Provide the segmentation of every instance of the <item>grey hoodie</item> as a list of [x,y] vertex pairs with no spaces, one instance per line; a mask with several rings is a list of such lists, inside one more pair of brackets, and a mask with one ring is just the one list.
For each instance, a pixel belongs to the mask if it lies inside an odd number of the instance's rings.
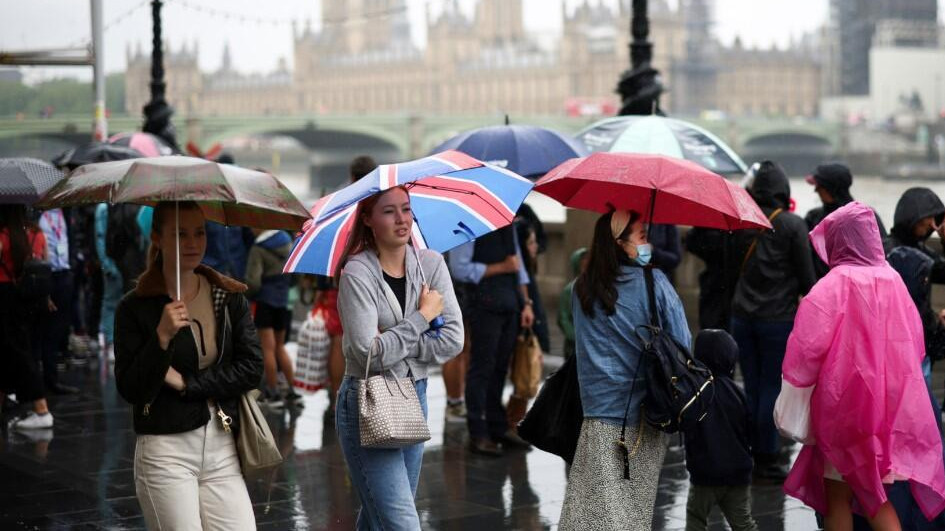
[[415,379],[427,378],[427,366],[432,363],[442,364],[457,355],[462,349],[464,338],[462,318],[445,261],[441,254],[428,250],[420,251],[420,259],[430,288],[439,291],[444,299],[443,319],[445,323],[437,339],[423,333],[430,327],[418,309],[420,292],[422,285],[420,269],[414,252],[408,248],[406,255],[406,312],[402,311],[394,293],[383,278],[383,272],[377,257],[373,251],[362,252],[350,257],[341,274],[339,287],[338,308],[344,330],[342,346],[346,364],[345,375],[361,378],[365,376],[365,365],[370,353],[371,375],[390,368],[397,377],[407,376],[409,370]]

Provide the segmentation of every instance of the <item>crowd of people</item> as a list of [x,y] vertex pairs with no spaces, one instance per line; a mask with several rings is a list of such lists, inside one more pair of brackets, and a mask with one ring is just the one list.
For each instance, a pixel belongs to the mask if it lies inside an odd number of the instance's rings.
[[[231,431],[239,430],[238,396],[259,387],[261,404],[272,410],[305,407],[294,387],[293,363],[286,349],[292,326],[290,292],[294,285],[315,294],[308,303],[322,310],[328,336],[329,419],[333,421],[360,505],[358,529],[420,529],[415,499],[423,455],[423,443],[389,449],[362,446],[359,402],[366,375],[388,372],[410,380],[427,418],[426,388],[431,366],[441,365],[447,396],[445,421],[466,423],[469,452],[491,458],[530,447],[517,430],[532,397],[515,392],[506,399],[511,359],[520,335],[534,335],[542,353],[551,353],[550,322],[537,281],[539,257],[548,248],[544,226],[526,203],[511,224],[441,255],[409,246],[413,220],[408,189],[396,186],[362,202],[338,271],[331,277],[295,279],[281,272],[294,243],[290,232],[218,225],[205,219],[196,203],[162,203],[154,208],[124,205],[32,212],[22,205],[0,205],[0,323],[7,362],[0,402],[13,393],[27,412],[9,425],[16,430],[48,430],[54,426],[46,396],[78,392],[58,380],[60,371],[86,363],[91,354],[113,364],[118,391],[132,405],[136,435],[135,486],[147,524],[154,528],[212,521],[223,529],[253,528],[255,522]],[[563,355],[575,358],[584,416],[560,518],[560,529],[650,529],[668,436],[644,421],[646,372],[641,367],[643,345],[635,330],[656,314],[662,329],[713,372],[714,399],[702,422],[683,432],[691,484],[686,529],[704,529],[716,504],[734,531],[758,529],[751,513],[751,486],[754,481],[784,482],[785,491],[816,509],[829,529],[921,529],[945,510],[945,466],[942,462],[941,406],[932,392],[931,365],[945,356],[945,312],[933,309],[931,284],[945,284],[945,254],[927,244],[931,234],[945,235],[945,206],[930,188],[910,188],[899,199],[889,235],[876,211],[852,199],[852,172],[841,163],[820,164],[808,179],[823,203],[802,217],[793,212],[789,179],[775,162],[754,164],[744,185],[773,227],[766,231],[688,230],[683,241],[675,225],[648,225],[638,212],[617,209],[598,217],[590,241],[570,257],[572,277],[558,297],[556,321],[564,340]],[[808,389],[811,435],[792,468],[775,417],[776,401],[799,389]],[[706,262],[699,280],[699,327],[690,327],[673,276],[686,250]],[[52,292],[21,310],[19,279],[35,260],[52,265]],[[369,174],[378,164],[364,155],[350,163],[351,183]],[[169,217],[179,215],[180,264],[163,251],[175,245]],[[651,309],[644,277],[653,271],[655,309]],[[170,277],[180,267],[180,287]]]

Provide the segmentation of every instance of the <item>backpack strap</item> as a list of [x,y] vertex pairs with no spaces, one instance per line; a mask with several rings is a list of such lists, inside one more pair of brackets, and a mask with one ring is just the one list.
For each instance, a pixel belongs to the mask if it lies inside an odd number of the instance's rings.
[[[641,416],[636,440],[631,448],[626,439],[627,420],[635,389],[645,352],[641,350],[635,370],[623,418],[620,438],[617,444],[622,448],[624,480],[630,480],[630,456],[636,453],[642,438],[643,417]],[[659,328],[659,319],[656,301],[654,280],[652,266],[643,266],[644,275],[647,292],[651,327]]]
[[645,266],[644,271],[645,283],[647,291],[650,319],[650,324],[655,327],[660,327],[660,321],[658,313],[658,309],[656,304],[655,289],[655,284],[652,266]]
[[[752,242],[745,256],[741,265],[740,272],[744,272],[747,264],[750,258],[753,254],[757,246],[763,231],[759,230]],[[768,217],[769,223],[773,223],[774,219],[778,217],[784,210],[783,208],[778,208],[771,213]]]

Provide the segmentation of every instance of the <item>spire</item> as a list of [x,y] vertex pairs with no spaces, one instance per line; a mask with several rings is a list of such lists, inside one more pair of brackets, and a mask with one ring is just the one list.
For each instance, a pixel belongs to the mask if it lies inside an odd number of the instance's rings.
[[232,67],[230,48],[227,40],[224,45],[223,55],[222,59],[221,70],[225,72],[231,71]]

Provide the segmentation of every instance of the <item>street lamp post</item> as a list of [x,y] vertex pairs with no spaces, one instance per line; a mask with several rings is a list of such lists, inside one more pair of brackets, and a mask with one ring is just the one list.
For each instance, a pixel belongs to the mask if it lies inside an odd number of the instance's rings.
[[633,39],[630,45],[631,68],[623,72],[616,91],[621,95],[622,103],[619,115],[638,115],[663,114],[659,104],[659,98],[663,90],[658,71],[651,66],[652,54],[652,43],[648,42],[649,22],[647,15],[647,0],[633,0],[632,5],[631,31]]
[[90,4],[91,10],[92,34],[92,50],[94,59],[93,68],[93,75],[95,96],[93,130],[93,140],[103,142],[108,136],[106,113],[104,59],[104,48],[102,16],[102,0],[91,0]]
[[164,78],[162,42],[162,30],[160,14],[162,4],[161,0],[152,0],[151,4],[152,10],[153,31],[150,91],[151,99],[143,108],[145,119],[143,130],[159,137],[170,145],[176,152],[180,152],[176,139],[176,131],[171,121],[174,110],[165,99],[166,84]]

